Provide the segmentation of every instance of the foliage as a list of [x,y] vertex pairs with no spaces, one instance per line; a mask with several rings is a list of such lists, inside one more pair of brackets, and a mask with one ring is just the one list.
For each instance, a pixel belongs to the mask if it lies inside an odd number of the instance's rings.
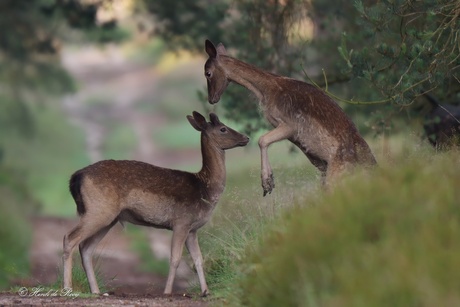
[[383,165],[372,172],[355,175],[337,186],[334,191],[314,200],[300,203],[272,225],[262,244],[257,249],[249,245],[247,256],[242,261],[238,293],[235,304],[254,306],[413,306],[456,305],[460,302],[459,292],[460,268],[457,260],[460,248],[457,238],[460,234],[460,211],[458,205],[459,194],[458,183],[460,179],[458,152],[437,155],[409,152],[404,160],[395,164]]
[[151,1],[145,0],[138,3],[139,8],[146,10],[156,17],[155,24],[155,33],[160,35],[172,48],[177,50],[182,48],[194,50],[202,49],[202,46],[206,38],[218,40],[224,30],[221,27],[221,22],[225,19],[230,7],[230,1],[227,0],[219,1],[206,0],[202,1],[182,1],[178,0],[168,1]]
[[21,175],[0,165],[0,193],[2,197],[0,204],[2,211],[0,218],[0,270],[3,274],[0,274],[0,289],[6,289],[12,279],[24,277],[29,272],[29,261],[27,252],[29,247],[31,235],[31,230],[26,216],[36,211],[38,208],[37,204],[31,199],[27,190],[21,182]]
[[[460,4],[457,0],[430,1],[411,1],[407,0],[374,2],[358,0],[353,3],[361,18],[357,19],[357,24],[362,30],[358,33],[353,33],[351,37],[343,36],[342,44],[339,48],[340,54],[347,64],[346,73],[355,78],[362,78],[371,84],[380,92],[382,97],[399,106],[405,106],[411,103],[423,93],[436,90],[442,98],[456,95],[460,91],[459,80],[460,76],[458,70],[460,66]],[[367,45],[358,44],[363,41],[367,41]],[[351,43],[353,47],[347,47],[345,43]]]

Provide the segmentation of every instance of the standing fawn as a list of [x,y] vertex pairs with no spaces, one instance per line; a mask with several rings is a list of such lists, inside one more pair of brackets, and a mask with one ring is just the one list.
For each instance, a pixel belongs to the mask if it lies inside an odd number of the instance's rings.
[[204,47],[209,57],[205,64],[204,70],[207,83],[209,104],[216,104],[230,82],[234,82],[245,87],[254,93],[259,101],[262,110],[265,116],[274,129],[263,135],[258,141],[261,152],[261,174],[264,196],[272,191],[275,186],[271,167],[268,158],[268,146],[276,142],[287,139],[298,147],[321,173],[323,184],[328,184],[346,169],[357,164],[366,165],[375,165],[376,161],[367,143],[361,136],[353,123],[335,101],[318,88],[304,82],[266,72],[254,66],[228,56],[224,46],[220,44],[216,47],[207,39]]
[[182,256],[184,242],[193,260],[199,279],[202,295],[207,296],[208,290],[203,269],[201,252],[198,243],[197,232],[209,219],[215,206],[224,190],[226,178],[225,159],[225,150],[240,146],[245,146],[250,138],[224,125],[215,114],[211,113],[209,122],[199,113],[193,111],[193,116],[186,116],[192,127],[201,132],[202,169],[197,173],[192,173],[164,168],[137,161],[121,161],[107,160],[98,162],[77,171],[71,176],[69,186],[80,216],[79,224],[65,236],[63,242],[64,288],[72,288],[72,256],[74,249],[78,244],[83,265],[92,293],[100,293],[92,266],[92,255],[98,243],[117,222],[130,222],[134,224],[168,229],[173,231],[169,272],[164,294],[171,294],[176,271]]

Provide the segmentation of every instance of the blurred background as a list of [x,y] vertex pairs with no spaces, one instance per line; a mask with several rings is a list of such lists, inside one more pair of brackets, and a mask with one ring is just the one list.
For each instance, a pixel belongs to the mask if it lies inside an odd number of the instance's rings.
[[[460,36],[457,1],[289,0],[204,0],[196,1],[100,0],[3,0],[0,4],[0,119],[0,269],[0,287],[6,288],[35,274],[32,282],[54,282],[59,261],[62,236],[75,224],[76,209],[68,190],[68,179],[75,170],[102,159],[135,159],[166,167],[198,172],[201,164],[199,133],[190,127],[185,117],[194,110],[201,112],[216,111],[226,124],[250,135],[252,140],[248,147],[230,151],[227,156],[229,175],[227,202],[242,201],[234,192],[250,186],[250,195],[262,203],[267,202],[273,207],[273,200],[260,200],[259,163],[257,136],[268,128],[248,90],[231,84],[218,105],[207,105],[205,78],[203,74],[205,39],[224,44],[231,55],[269,71],[314,83],[335,97],[357,125],[378,158],[390,157],[408,142],[416,147],[429,146],[429,137],[423,127],[433,107],[427,99],[427,94],[442,103],[456,106],[460,100]],[[317,185],[317,173],[287,141],[270,148],[279,192],[293,198]],[[36,254],[30,248],[38,245],[37,234],[40,230],[41,240],[47,237],[57,237],[50,250],[53,256],[41,255],[52,260],[47,267],[33,260]],[[147,234],[151,246],[158,240],[155,235]],[[53,272],[51,277],[42,277],[46,270]],[[61,226],[45,230],[44,224]],[[164,239],[164,248],[169,249],[169,242]]]

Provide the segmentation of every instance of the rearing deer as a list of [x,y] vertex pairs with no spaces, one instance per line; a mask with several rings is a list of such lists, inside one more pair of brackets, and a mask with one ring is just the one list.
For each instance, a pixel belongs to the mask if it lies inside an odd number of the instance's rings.
[[270,73],[229,56],[221,43],[216,47],[207,39],[205,45],[205,50],[209,57],[204,66],[205,76],[207,80],[208,96],[209,103],[216,104],[230,82],[234,82],[245,87],[254,93],[259,101],[262,110],[265,116],[274,129],[263,135],[258,141],[261,152],[261,177],[264,196],[272,191],[275,186],[271,167],[268,158],[268,146],[276,142],[287,139],[298,147],[321,173],[323,183],[327,184],[349,167],[357,164],[368,165],[375,165],[376,161],[367,143],[361,136],[353,123],[335,101],[318,88],[304,82]]
[[126,221],[134,224],[169,229],[173,231],[169,272],[164,294],[171,294],[177,267],[181,259],[184,242],[193,260],[198,274],[202,295],[207,296],[208,290],[202,264],[202,256],[198,243],[197,232],[209,219],[224,189],[226,180],[225,157],[225,150],[240,146],[245,146],[250,138],[224,125],[215,114],[211,113],[209,124],[200,113],[193,112],[193,116],[186,116],[193,127],[201,133],[202,169],[197,173],[193,173],[163,168],[137,161],[121,161],[107,160],[98,162],[75,172],[71,177],[69,187],[77,206],[77,211],[81,217],[78,225],[63,238],[64,288],[72,288],[72,254],[78,244],[82,261],[92,293],[100,293],[92,266],[92,255],[98,243],[116,223]]

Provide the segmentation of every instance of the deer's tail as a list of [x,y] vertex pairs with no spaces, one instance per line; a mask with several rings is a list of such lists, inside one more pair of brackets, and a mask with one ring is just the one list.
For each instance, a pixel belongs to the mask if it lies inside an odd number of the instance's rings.
[[71,177],[69,183],[69,188],[72,196],[75,202],[77,207],[77,211],[80,216],[84,214],[85,214],[86,210],[83,199],[81,193],[81,187],[83,180],[83,175],[82,173],[77,171]]

